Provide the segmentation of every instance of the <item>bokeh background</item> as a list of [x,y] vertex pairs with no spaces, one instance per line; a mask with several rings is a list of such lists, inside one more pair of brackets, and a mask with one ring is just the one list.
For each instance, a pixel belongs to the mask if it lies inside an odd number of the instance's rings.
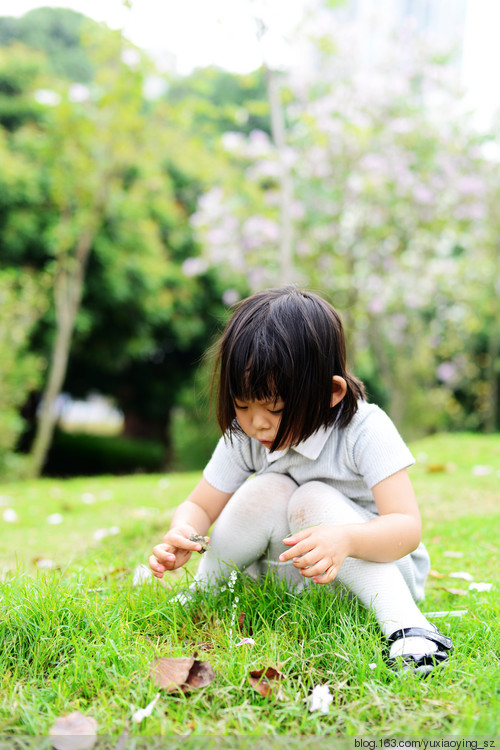
[[293,282],[323,294],[339,309],[346,325],[350,366],[366,384],[370,399],[385,408],[407,439],[444,431],[497,431],[500,423],[500,210],[500,92],[496,80],[500,54],[495,35],[500,15],[496,0],[294,0],[162,3],[132,1],[60,2],[61,7],[39,7],[26,0],[2,1],[0,13],[0,478],[200,469],[216,443],[217,429],[209,409],[210,364],[203,356],[229,314],[230,306],[254,290]]

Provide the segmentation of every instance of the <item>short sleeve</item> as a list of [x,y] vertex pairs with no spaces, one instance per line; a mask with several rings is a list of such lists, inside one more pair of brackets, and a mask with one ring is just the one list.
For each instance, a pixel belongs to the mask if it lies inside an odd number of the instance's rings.
[[210,485],[223,492],[230,493],[235,492],[255,470],[252,465],[249,447],[245,438],[235,435],[232,440],[227,436],[221,437],[210,460],[203,471],[203,476]]
[[352,455],[356,468],[370,489],[378,483],[399,471],[414,464],[416,461],[392,421],[384,411],[371,404],[369,410],[357,421],[352,439]]

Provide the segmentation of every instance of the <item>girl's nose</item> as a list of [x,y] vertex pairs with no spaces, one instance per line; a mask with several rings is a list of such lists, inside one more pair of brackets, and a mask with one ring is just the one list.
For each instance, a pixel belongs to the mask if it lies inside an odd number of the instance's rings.
[[269,425],[269,421],[264,412],[259,411],[253,415],[253,425],[256,430],[268,429]]

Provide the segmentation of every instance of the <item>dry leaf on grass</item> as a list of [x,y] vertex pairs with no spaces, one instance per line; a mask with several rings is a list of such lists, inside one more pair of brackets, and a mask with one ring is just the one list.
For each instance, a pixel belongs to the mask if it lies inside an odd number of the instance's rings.
[[445,591],[453,595],[459,596],[466,595],[467,593],[464,589],[456,588],[440,587]]
[[284,675],[273,667],[268,667],[268,668],[256,670],[251,670],[249,673],[249,681],[253,688],[259,692],[262,697],[276,697],[279,701],[284,697],[281,689],[280,682],[284,677]]
[[158,687],[170,692],[177,690],[186,682],[190,671],[194,663],[194,657],[175,657],[171,658],[159,657],[154,659],[150,666],[150,675],[154,682]]
[[439,573],[438,571],[431,569],[429,572],[429,576],[434,578],[441,579],[446,577],[445,574]]
[[86,716],[77,711],[70,714],[59,717],[49,731],[52,745],[55,750],[90,750],[96,742],[97,738],[97,722],[91,717]]
[[185,657],[155,658],[150,667],[150,675],[156,685],[167,692],[172,692],[179,689],[185,692],[194,689],[204,687],[212,682],[215,677],[215,674],[212,666],[209,662],[197,660],[193,657]]
[[194,660],[194,663],[189,673],[186,683],[182,687],[182,691],[187,692],[190,690],[205,687],[211,683],[215,678],[215,673],[210,662],[204,661]]

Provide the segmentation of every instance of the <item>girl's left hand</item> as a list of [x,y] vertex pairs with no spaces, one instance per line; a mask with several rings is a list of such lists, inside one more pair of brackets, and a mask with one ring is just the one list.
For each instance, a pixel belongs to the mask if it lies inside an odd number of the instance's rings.
[[293,564],[303,576],[312,578],[314,583],[324,584],[329,583],[334,579],[345,559],[349,554],[349,548],[347,527],[338,526],[318,525],[306,529],[296,533],[284,539],[283,543],[292,547],[280,555],[279,560],[283,562],[293,559]]

